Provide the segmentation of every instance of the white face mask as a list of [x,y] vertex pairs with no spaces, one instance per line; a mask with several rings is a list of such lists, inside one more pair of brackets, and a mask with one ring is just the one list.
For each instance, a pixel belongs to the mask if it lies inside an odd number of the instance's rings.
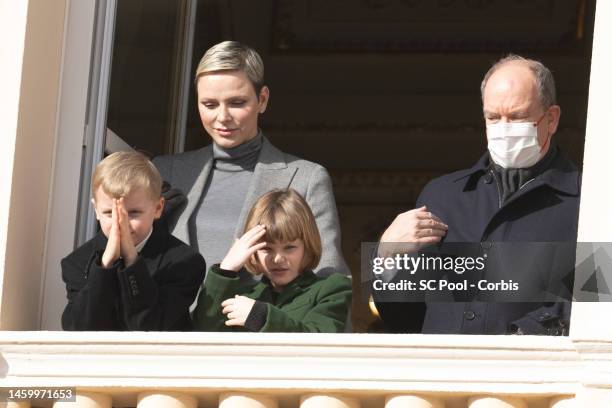
[[513,122],[509,123],[503,122],[486,125],[487,131],[488,147],[491,157],[495,163],[505,168],[525,168],[530,167],[537,163],[541,157],[541,148],[538,142],[537,131],[537,123],[531,122]]

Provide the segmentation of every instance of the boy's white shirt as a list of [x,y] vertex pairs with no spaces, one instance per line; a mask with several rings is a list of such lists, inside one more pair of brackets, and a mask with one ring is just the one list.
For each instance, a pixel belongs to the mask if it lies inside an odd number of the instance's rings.
[[148,234],[139,244],[134,247],[139,254],[142,249],[143,249],[151,235],[152,235],[153,227],[152,227]]

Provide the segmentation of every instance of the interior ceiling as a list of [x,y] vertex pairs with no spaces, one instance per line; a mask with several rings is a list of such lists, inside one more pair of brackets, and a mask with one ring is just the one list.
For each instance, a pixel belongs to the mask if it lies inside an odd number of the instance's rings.
[[[271,90],[271,102],[260,124],[267,135],[284,150],[321,163],[331,170],[395,170],[435,172],[453,170],[471,165],[485,150],[479,86],[483,75],[493,61],[510,52],[540,59],[553,70],[557,81],[559,102],[563,110],[561,126],[556,139],[576,161],[581,162],[586,114],[593,10],[590,2],[583,0],[556,1],[550,0],[430,0],[258,0],[200,0],[197,26],[210,28],[196,34],[196,61],[208,46],[224,39],[234,39],[252,45],[262,54],[266,67],[266,80]],[[198,134],[195,144],[209,143],[201,134],[196,115],[192,115],[192,132]]]

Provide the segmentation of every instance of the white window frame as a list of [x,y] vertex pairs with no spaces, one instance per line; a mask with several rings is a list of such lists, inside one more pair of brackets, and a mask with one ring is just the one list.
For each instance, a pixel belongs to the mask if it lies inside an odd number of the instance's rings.
[[42,281],[39,306],[40,328],[46,330],[62,330],[59,318],[66,302],[65,287],[61,278],[60,260],[74,249],[79,193],[87,113],[87,101],[92,61],[92,47],[96,10],[96,0],[80,0],[68,2],[65,21],[63,58],[56,138],[55,154],[53,167],[46,234],[46,245],[43,263]]
[[[129,148],[118,135],[109,132],[106,126],[117,4],[117,0],[80,0],[69,2],[65,21],[63,61],[54,165],[46,235],[46,247],[43,263],[44,267],[39,304],[40,328],[44,330],[61,330],[60,316],[66,302],[64,285],[61,278],[60,260],[77,246],[94,236],[96,229],[96,219],[90,201],[91,193],[90,182],[94,167],[102,158],[105,152]],[[182,34],[185,43],[181,49],[181,81],[177,119],[174,131],[178,134],[173,147],[176,152],[183,150],[187,117],[192,52],[197,0],[187,0],[185,7],[188,23]]]

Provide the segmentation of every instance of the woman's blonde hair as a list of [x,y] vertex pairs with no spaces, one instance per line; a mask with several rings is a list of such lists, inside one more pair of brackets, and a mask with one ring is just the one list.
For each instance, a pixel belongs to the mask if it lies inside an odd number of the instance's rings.
[[[266,242],[291,242],[298,239],[302,240],[304,244],[304,256],[301,266],[302,270],[315,268],[320,261],[322,250],[320,235],[315,219],[309,206],[299,193],[292,189],[272,190],[261,196],[255,203],[248,214],[245,227],[245,232],[258,225],[266,226],[266,232],[262,240]],[[254,254],[245,265],[248,271],[254,274],[260,274],[259,263]]]
[[161,175],[153,164],[142,153],[134,152],[116,152],[106,157],[96,166],[92,180],[92,193],[95,197],[99,187],[108,195],[112,197],[117,198],[127,195],[138,188],[141,188],[148,192],[152,200],[156,200],[161,197],[162,181]]
[[258,53],[250,47],[235,41],[225,41],[215,45],[208,49],[201,59],[196,70],[194,82],[197,84],[199,77],[207,73],[234,70],[243,71],[247,76],[253,85],[258,96],[264,84],[264,65],[262,60]]

